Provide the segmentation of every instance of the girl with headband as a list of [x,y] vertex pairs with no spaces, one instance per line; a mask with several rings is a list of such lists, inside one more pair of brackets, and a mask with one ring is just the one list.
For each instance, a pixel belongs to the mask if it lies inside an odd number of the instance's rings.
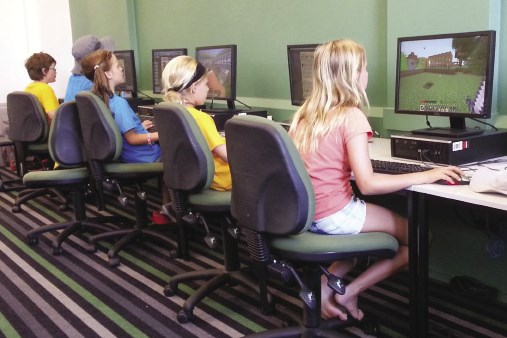
[[162,74],[163,92],[165,101],[179,103],[185,106],[188,112],[193,116],[202,132],[205,139],[213,155],[215,167],[215,174],[214,179],[211,185],[211,189],[222,191],[228,191],[232,189],[232,183],[228,161],[225,140],[218,132],[215,124],[211,116],[195,108],[197,106],[203,105],[207,97],[208,89],[208,74],[204,66],[189,56],[178,56],[170,61],[165,67]]

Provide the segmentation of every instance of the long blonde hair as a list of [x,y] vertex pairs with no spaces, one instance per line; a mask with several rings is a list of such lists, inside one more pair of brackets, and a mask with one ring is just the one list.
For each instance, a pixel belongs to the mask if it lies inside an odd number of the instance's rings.
[[359,86],[359,73],[366,68],[366,57],[364,48],[359,44],[346,38],[329,42],[318,47],[315,52],[312,79],[312,91],[304,103],[296,112],[291,123],[290,132],[298,150],[302,153],[316,153],[320,139],[341,123],[343,114],[349,108],[358,108],[362,110],[369,104],[365,90]]
[[188,87],[193,83],[198,82],[202,79],[207,76],[205,68],[194,59],[189,56],[182,55],[174,58],[166,65],[162,73],[162,79],[163,88],[162,92],[164,96],[164,100],[166,101],[179,103],[183,105],[186,104],[185,97]]

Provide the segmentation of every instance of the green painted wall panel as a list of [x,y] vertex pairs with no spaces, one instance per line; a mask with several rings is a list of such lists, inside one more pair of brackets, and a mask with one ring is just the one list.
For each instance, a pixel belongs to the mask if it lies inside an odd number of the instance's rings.
[[[296,107],[290,105],[286,45],[291,44],[323,42],[342,37],[352,38],[365,46],[368,58],[370,79],[368,93],[375,117],[386,108],[392,109],[394,101],[394,83],[397,37],[404,36],[490,29],[497,30],[498,49],[496,74],[498,80],[494,99],[496,106],[495,112],[507,116],[507,100],[503,94],[507,88],[507,10],[500,0],[430,0],[423,2],[412,0],[316,0],[312,1],[300,0],[223,0],[219,1],[199,0],[92,0],[84,1],[70,0],[73,36],[77,37],[90,32],[100,36],[110,34],[117,40],[117,49],[135,49],[138,66],[138,80],[141,91],[151,94],[151,49],[187,47],[190,55],[194,55],[195,47],[233,43],[238,45],[238,67],[237,94],[240,99],[251,106],[265,108],[278,119],[289,119]],[[387,117],[384,122],[384,129],[398,129],[400,120],[406,121],[403,130],[421,127],[420,117],[399,119]],[[501,127],[507,127],[507,119],[502,116],[495,119]],[[444,118],[437,118],[436,125],[448,123]]]

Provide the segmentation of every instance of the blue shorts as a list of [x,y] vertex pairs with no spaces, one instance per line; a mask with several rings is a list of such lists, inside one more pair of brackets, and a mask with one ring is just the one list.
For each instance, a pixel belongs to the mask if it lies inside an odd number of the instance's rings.
[[341,210],[333,214],[313,222],[310,229],[311,232],[322,234],[342,235],[349,234],[355,234],[360,233],[364,224],[366,216],[366,205],[364,201],[352,195],[350,202]]

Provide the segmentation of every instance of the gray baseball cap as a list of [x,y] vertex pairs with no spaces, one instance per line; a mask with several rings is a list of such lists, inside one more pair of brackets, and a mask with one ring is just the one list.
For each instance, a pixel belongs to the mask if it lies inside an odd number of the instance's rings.
[[81,74],[82,69],[80,63],[83,58],[88,54],[94,51],[101,49],[105,49],[109,50],[114,51],[114,41],[111,36],[107,36],[100,38],[100,39],[94,36],[89,34],[81,37],[76,40],[73,45],[72,50],[72,54],[75,60],[75,65],[73,69],[72,68],[72,73],[77,74]]

